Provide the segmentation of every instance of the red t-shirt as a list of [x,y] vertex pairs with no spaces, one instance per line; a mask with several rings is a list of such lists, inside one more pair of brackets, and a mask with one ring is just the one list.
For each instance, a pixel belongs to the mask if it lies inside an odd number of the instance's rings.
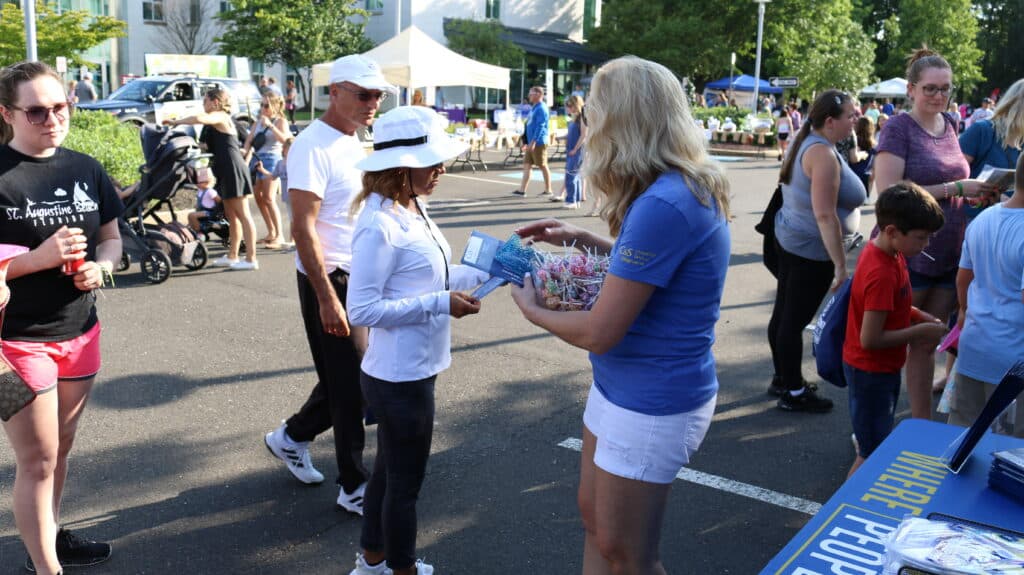
[[905,259],[899,252],[893,257],[869,242],[858,260],[851,290],[845,341],[843,348],[843,360],[848,364],[864,371],[878,373],[898,373],[906,361],[907,345],[888,348],[864,350],[861,346],[861,329],[865,311],[888,311],[884,326],[885,331],[903,329],[910,326],[912,303],[911,287]]

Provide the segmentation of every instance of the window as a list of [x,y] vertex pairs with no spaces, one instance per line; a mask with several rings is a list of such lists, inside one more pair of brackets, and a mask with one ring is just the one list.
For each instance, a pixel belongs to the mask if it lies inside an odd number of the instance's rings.
[[55,0],[57,1],[51,2],[51,6],[57,14],[61,14],[68,11],[72,10],[71,0]]
[[373,12],[383,12],[383,0],[365,0],[365,10]]
[[203,17],[201,0],[190,0],[189,5],[189,23],[193,26],[199,26]]
[[143,0],[143,20],[146,22],[164,22],[164,4],[163,0]]
[[219,12],[224,13],[229,11],[233,8],[229,0],[221,0],[220,3]]
[[485,0],[486,5],[485,10],[485,17],[488,19],[500,19],[500,0]]

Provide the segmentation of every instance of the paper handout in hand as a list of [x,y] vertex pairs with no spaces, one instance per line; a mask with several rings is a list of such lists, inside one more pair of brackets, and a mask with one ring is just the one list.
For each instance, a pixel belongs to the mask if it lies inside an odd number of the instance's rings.
[[986,164],[978,175],[978,179],[990,184],[994,185],[997,189],[1002,190],[1013,189],[1015,180],[1015,170],[1011,169],[997,168]]
[[462,259],[462,263],[489,273],[494,278],[499,278],[522,287],[524,275],[530,271],[534,253],[532,249],[523,245],[517,235],[513,234],[508,241],[503,241],[478,231],[472,232]]

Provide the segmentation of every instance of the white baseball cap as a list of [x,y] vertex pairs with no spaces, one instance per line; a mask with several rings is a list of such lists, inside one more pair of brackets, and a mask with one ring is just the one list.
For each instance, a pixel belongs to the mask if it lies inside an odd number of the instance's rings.
[[387,82],[379,65],[370,59],[358,54],[340,57],[333,62],[330,71],[330,84],[347,81],[367,89],[373,89],[397,93],[398,89]]
[[468,145],[453,138],[445,131],[445,120],[431,109],[423,106],[402,106],[393,109],[380,116],[373,125],[374,141],[374,152],[356,164],[357,169],[371,172],[400,167],[419,168],[433,166],[452,158],[466,151]]

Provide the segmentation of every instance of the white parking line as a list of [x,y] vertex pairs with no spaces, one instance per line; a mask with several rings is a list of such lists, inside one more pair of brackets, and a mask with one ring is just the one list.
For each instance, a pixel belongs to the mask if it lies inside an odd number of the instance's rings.
[[[757,500],[803,513],[813,516],[820,510],[821,504],[740,482],[694,470],[684,468],[675,476],[679,479],[704,486]],[[582,448],[582,440],[570,437],[559,443],[558,446],[580,452]]]
[[463,179],[494,184],[496,184],[507,187],[511,185],[509,182],[505,181],[486,179],[477,177],[461,175],[447,173],[443,176],[447,178],[452,178]]

